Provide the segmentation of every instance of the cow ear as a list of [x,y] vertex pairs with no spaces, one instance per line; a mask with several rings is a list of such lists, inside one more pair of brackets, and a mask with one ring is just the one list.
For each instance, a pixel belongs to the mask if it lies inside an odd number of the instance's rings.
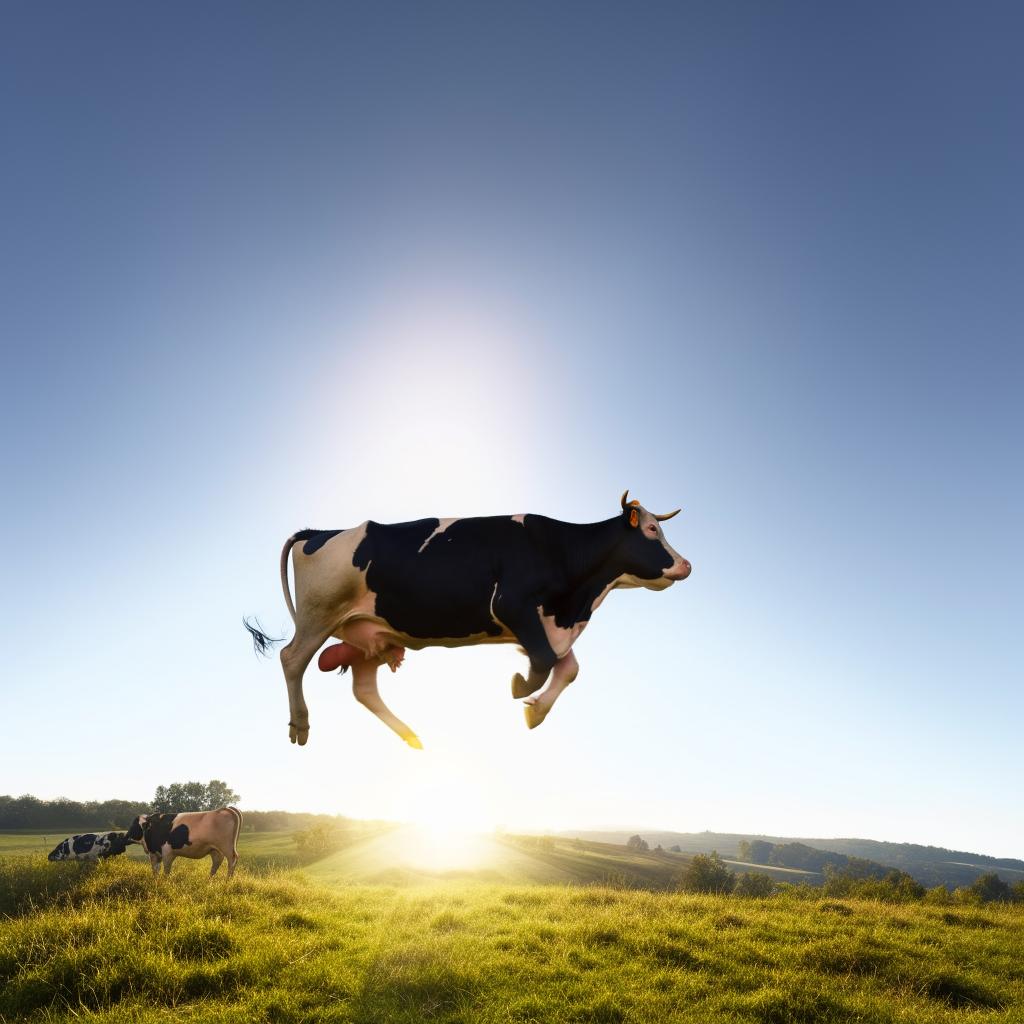
[[639,521],[639,517],[637,509],[635,507],[630,510],[629,522],[631,527],[634,528],[638,527]]

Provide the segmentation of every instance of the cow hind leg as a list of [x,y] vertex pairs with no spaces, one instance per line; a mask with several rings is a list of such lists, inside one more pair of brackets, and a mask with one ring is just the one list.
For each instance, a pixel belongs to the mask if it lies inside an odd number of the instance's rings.
[[230,879],[233,875],[240,856],[233,847],[228,856],[227,878]]
[[409,727],[390,711],[379,694],[377,682],[377,672],[380,662],[376,659],[367,659],[353,664],[353,693],[356,699],[371,711],[409,745],[415,749],[422,749],[422,744],[417,735]]
[[305,745],[308,739],[309,729],[308,709],[303,696],[303,675],[314,655],[331,633],[329,628],[315,631],[298,628],[295,637],[281,652],[281,661],[287,686],[290,712],[289,731],[290,742]]
[[557,661],[552,672],[550,681],[546,688],[536,697],[527,702],[524,708],[527,727],[533,729],[544,721],[561,692],[576,679],[580,666],[571,650]]
[[164,876],[170,875],[175,855],[174,850],[168,850],[164,852],[162,859],[163,869]]
[[216,875],[221,865],[225,858],[223,854],[217,849],[212,849],[210,855],[212,864],[211,865],[210,877]]

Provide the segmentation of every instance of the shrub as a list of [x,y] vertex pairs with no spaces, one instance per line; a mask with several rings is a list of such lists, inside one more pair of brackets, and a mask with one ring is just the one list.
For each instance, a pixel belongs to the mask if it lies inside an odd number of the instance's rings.
[[709,855],[699,854],[694,857],[682,872],[679,886],[683,891],[725,894],[732,892],[736,882],[736,876],[722,861],[716,850]]
[[1014,898],[1009,884],[1001,879],[996,872],[988,872],[978,877],[970,887],[970,891],[975,894],[981,903],[996,901],[1003,902],[1009,902]]
[[751,897],[767,897],[772,895],[775,890],[775,882],[769,875],[759,872],[744,872],[737,877],[733,893],[738,896]]
[[326,856],[338,849],[340,845],[340,841],[336,827],[328,823],[314,824],[306,829],[296,833],[293,837],[300,861],[304,863],[310,863]]

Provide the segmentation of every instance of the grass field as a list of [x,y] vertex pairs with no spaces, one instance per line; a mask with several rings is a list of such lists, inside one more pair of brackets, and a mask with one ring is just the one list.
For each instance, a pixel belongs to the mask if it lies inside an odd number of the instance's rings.
[[170,878],[154,881],[146,865],[121,858],[91,869],[22,855],[0,857],[0,1018],[6,1021],[89,1022],[181,1021],[210,1022],[454,1022],[564,1024],[584,1022],[911,1022],[1024,1020],[1024,907],[947,908],[783,896],[756,900],[577,885],[490,883],[465,879],[390,886],[331,880],[328,858],[308,870],[243,868],[232,882],[205,878],[206,862],[178,864]]

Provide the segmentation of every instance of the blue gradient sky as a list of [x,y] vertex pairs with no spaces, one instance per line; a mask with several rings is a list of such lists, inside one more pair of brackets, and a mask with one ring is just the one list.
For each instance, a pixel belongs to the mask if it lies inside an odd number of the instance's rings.
[[[326,810],[365,816],[455,815],[516,828],[613,825],[876,837],[1024,856],[1019,794],[1024,556],[1022,502],[1024,262],[1023,11],[1018,4],[349,5],[8,6],[0,42],[4,537],[1,791],[77,797],[148,796],[159,782],[224,777],[254,806]],[[290,747],[280,666],[254,660],[239,617],[256,612],[270,629],[290,627],[276,575],[280,544],[295,529],[446,515],[540,512],[576,522],[609,517],[624,487],[657,511],[684,505],[667,536],[695,564],[692,578],[666,592],[613,594],[576,647],[583,671],[540,730],[528,733],[507,684],[520,659],[511,648],[411,654],[384,694],[428,746],[411,752],[352,700],[345,681],[309,671],[310,746]]]

